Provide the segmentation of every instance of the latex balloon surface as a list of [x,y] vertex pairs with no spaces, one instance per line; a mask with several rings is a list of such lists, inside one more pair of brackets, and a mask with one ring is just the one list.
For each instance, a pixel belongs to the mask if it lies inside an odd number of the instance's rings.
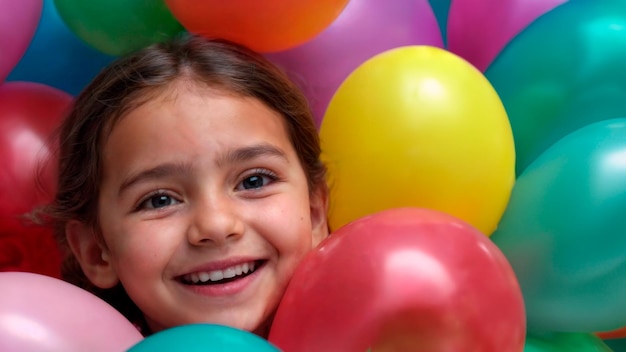
[[53,144],[53,133],[59,125],[72,101],[72,97],[63,91],[41,84],[29,82],[6,82],[0,86],[0,163],[2,167],[0,174],[0,193],[6,201],[0,202],[0,234],[17,234],[28,230],[22,217],[33,211],[35,207],[50,202],[56,189],[56,164],[51,151]]
[[19,61],[26,50],[36,30],[42,10],[42,0],[22,0],[18,1],[4,0],[0,0],[0,84]]
[[450,5],[447,27],[447,49],[469,61],[481,71],[485,71],[502,50],[522,31],[539,17],[568,0],[482,0],[478,1],[472,0],[453,0]]
[[498,93],[507,111],[515,139],[516,151],[516,174],[518,175],[543,152],[562,137],[588,124],[602,120],[626,116],[626,71],[622,69],[626,58],[626,2],[619,0],[571,1],[563,4],[546,13],[517,35],[484,73]]
[[1,351],[37,351],[42,352],[65,351],[69,352],[92,351],[110,352],[115,351],[123,351],[140,341],[143,337],[135,327],[115,309],[102,300],[88,292],[61,280],[34,273],[0,272],[0,346]]
[[331,228],[335,230],[349,222],[366,215],[386,209],[400,207],[423,207],[443,211],[468,222],[488,235],[495,229],[507,204],[514,181],[514,164],[515,160],[513,137],[506,112],[498,96],[484,76],[466,61],[442,49],[429,46],[406,46],[378,54],[358,67],[342,84],[331,101],[320,130],[322,156],[328,168],[328,179],[331,191],[329,217]]
[[265,340],[260,337],[249,332],[225,326],[210,324],[190,324],[163,330],[150,336],[141,341],[128,350],[128,352],[203,352],[207,351],[218,352],[281,352]]
[[431,210],[415,208],[398,208],[384,211],[355,221],[339,229],[303,260],[289,285],[275,317],[268,339],[286,352],[302,351],[382,351],[521,351],[524,344],[525,328],[524,308],[521,293],[512,270],[503,255],[487,237],[469,225],[449,215]]
[[24,55],[8,76],[6,81],[25,81],[42,83],[64,91],[72,95],[77,95],[96,75],[101,69],[112,61],[115,57],[103,53],[84,42],[68,27],[60,17],[53,0],[43,0],[43,10],[39,24],[33,38]]
[[406,45],[423,45],[442,46],[442,39],[434,14],[426,0],[396,0],[392,7],[387,0],[355,0],[348,3],[337,19],[332,22],[324,31],[310,40],[294,48],[265,55],[272,61],[279,65],[296,81],[302,86],[311,105],[317,125],[320,125],[329,102],[338,88],[353,70],[371,57],[384,51]]
[[626,119],[614,119],[594,123],[578,130],[558,141],[529,166],[516,181],[509,205],[492,239],[507,257],[514,269],[524,294],[529,330],[585,332],[607,331],[626,326],[626,257],[623,250],[626,246],[626,222],[623,214],[626,204]]
[[163,0],[92,0],[88,1],[76,0],[54,0],[57,10],[68,27],[82,39],[95,48],[108,55],[124,55],[154,43],[166,40],[182,32],[183,28],[173,16],[165,4]]
[[222,38],[242,44],[260,52],[273,52],[292,48],[305,42],[321,32],[337,18],[349,0],[267,0],[263,1],[251,0],[228,1],[214,0],[165,0],[166,4],[174,15],[188,31],[212,38]]

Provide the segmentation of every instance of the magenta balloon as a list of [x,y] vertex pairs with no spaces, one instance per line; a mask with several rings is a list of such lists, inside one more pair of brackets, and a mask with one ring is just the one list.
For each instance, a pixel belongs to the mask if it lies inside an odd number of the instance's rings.
[[483,72],[506,45],[512,39],[538,17],[568,0],[455,0],[451,4],[448,17],[447,34],[447,49],[467,60]]
[[82,351],[122,352],[144,339],[137,329],[115,309],[94,295],[61,280],[38,274],[31,273],[3,272],[0,277],[0,351],[65,351],[69,352]]
[[410,45],[428,45],[442,47],[441,33],[435,15],[427,0],[396,0],[392,3],[387,0],[351,0],[337,19],[319,35],[312,40],[293,49],[265,55],[271,60],[286,70],[303,88],[311,104],[318,128],[328,104],[341,83],[357,67],[371,57],[379,53],[396,47]]
[[43,0],[0,0],[0,84],[5,79],[26,51],[35,32],[42,12],[43,4]]

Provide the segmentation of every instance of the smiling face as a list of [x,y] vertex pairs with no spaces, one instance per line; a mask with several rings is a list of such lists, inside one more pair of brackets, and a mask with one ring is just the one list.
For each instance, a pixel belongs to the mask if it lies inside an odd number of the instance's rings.
[[[266,335],[269,322],[296,267],[302,259],[327,233],[325,214],[326,196],[323,192],[309,192],[305,174],[287,133],[281,116],[254,98],[244,98],[184,81],[175,83],[164,93],[133,110],[116,123],[102,150],[103,175],[98,206],[98,221],[104,242],[97,269],[84,271],[96,286],[107,288],[121,282],[130,297],[142,311],[153,332],[178,325],[202,322],[219,323]],[[82,245],[74,243],[74,250]]]

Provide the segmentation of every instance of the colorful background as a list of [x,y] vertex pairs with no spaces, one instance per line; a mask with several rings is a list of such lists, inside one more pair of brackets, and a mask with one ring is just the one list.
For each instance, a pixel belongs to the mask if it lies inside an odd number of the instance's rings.
[[[224,350],[324,350],[330,341],[348,351],[397,349],[499,351],[626,351],[626,81],[626,0],[319,0],[281,1],[153,0],[0,0],[0,230],[0,349],[127,350],[200,350],[207,336],[224,336]],[[182,327],[143,338],[114,311],[90,295],[58,280],[60,257],[49,230],[30,225],[23,215],[50,201],[54,191],[54,132],[76,95],[105,66],[119,56],[187,32],[226,38],[252,47],[286,70],[307,94],[319,129],[331,192],[329,219],[334,234],[305,260],[288,288],[267,343],[248,333],[211,325]],[[87,319],[99,315],[102,322]]]

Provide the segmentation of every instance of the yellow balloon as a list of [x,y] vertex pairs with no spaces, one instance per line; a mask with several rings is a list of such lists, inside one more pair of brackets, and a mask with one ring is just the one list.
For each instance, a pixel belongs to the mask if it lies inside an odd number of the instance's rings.
[[507,205],[515,179],[515,156],[512,130],[503,105],[494,89],[483,74],[463,59],[443,49],[427,46],[406,46],[387,51],[373,57],[362,64],[339,87],[329,105],[320,128],[323,160],[328,168],[328,180],[331,191],[329,220],[332,231],[361,217],[386,209],[401,207],[422,207],[442,211],[462,219],[488,235],[494,231]]

